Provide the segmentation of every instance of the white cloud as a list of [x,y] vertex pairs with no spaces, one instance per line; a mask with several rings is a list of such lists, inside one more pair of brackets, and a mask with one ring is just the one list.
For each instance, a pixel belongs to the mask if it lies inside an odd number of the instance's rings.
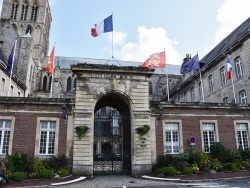
[[[166,58],[167,64],[181,64],[182,62],[181,57],[176,50],[174,46],[178,45],[178,41],[169,37],[164,29],[160,27],[156,28],[147,28],[144,26],[139,26],[137,30],[137,35],[138,33],[137,39],[139,40],[132,42],[128,42],[124,43],[122,39],[120,44],[125,43],[121,47],[115,46],[115,53],[117,53],[119,57],[118,58],[123,60],[132,61],[139,61],[144,62],[148,57],[154,53],[164,51],[164,47],[165,48],[166,54]],[[127,35],[123,33],[123,37]],[[122,38],[125,39],[126,37]]]
[[219,29],[216,34],[215,39],[216,44],[217,44],[222,40],[229,34],[238,26],[243,22],[249,17],[250,7],[250,1],[248,0],[224,0],[224,2],[218,11],[217,17],[217,21],[218,21],[220,25]]
[[[116,45],[123,45],[127,36],[127,34],[120,31],[113,31],[113,44]],[[112,33],[109,33],[109,37],[108,35],[110,41],[112,41]]]

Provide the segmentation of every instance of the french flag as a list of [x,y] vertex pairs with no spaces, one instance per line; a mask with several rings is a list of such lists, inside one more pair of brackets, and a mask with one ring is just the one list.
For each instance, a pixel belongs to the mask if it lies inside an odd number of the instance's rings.
[[227,80],[231,80],[232,76],[232,66],[229,58],[229,54],[226,61],[227,65],[227,73],[226,74]]
[[113,26],[112,15],[111,15],[99,23],[97,24],[95,24],[95,28],[91,28],[91,35],[94,37],[96,37],[103,33],[109,32],[113,31]]

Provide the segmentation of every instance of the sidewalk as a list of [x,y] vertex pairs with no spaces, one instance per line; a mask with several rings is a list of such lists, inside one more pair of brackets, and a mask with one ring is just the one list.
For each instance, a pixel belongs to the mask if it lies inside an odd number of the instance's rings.
[[[212,174],[196,175],[185,175],[171,176],[164,178],[162,178],[154,176],[138,176],[134,177],[135,181],[137,180],[135,179],[146,180],[158,181],[165,182],[163,181],[182,182],[186,182],[184,183],[193,182],[206,182],[210,181],[239,179],[246,178],[250,178],[250,171],[242,171],[238,172],[224,172]],[[59,183],[63,184],[64,185],[68,185],[67,187],[73,186],[75,184],[80,184],[87,180],[90,185],[93,180],[89,177],[82,177],[79,180],[80,176],[71,176],[63,179],[43,180],[30,180],[19,182],[10,181],[10,183],[2,186],[5,188],[23,188],[54,187],[61,187]],[[105,176],[105,179],[106,177],[108,182],[109,180],[109,176]],[[122,177],[120,178],[125,178],[128,176],[124,177],[126,176]],[[75,182],[72,181],[77,181]]]

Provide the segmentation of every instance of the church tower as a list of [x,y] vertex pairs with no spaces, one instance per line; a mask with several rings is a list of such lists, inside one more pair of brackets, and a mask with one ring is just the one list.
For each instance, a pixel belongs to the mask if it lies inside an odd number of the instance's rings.
[[[2,44],[2,48],[8,58],[10,51],[16,39],[17,41],[17,45],[16,56],[15,58],[17,66],[15,71],[22,81],[27,87],[27,95],[32,96],[32,92],[38,90],[40,77],[41,72],[42,68],[41,66],[44,59],[47,55],[49,46],[49,36],[52,18],[49,4],[49,0],[3,0],[2,10],[1,17],[1,24],[0,35]],[[12,35],[8,35],[10,30],[11,30]]]

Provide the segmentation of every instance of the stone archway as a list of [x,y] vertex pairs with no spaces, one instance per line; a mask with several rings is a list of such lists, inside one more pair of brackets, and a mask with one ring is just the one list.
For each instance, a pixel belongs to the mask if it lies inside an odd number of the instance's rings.
[[[125,113],[129,114],[128,130],[123,129],[121,137],[122,141],[122,155],[119,156],[122,157],[122,172],[125,168],[124,163],[128,164],[129,173],[134,174],[143,174],[150,173],[152,168],[151,143],[150,134],[148,134],[142,139],[139,135],[135,134],[135,129],[146,124],[150,125],[149,93],[148,82],[154,70],[140,67],[124,67],[111,65],[79,64],[70,66],[72,71],[76,76],[77,74],[76,99],[74,113],[74,127],[82,125],[89,127],[89,129],[85,136],[81,139],[79,139],[74,131],[73,150],[73,173],[84,175],[93,175],[95,166],[94,163],[98,148],[102,148],[103,143],[99,142],[100,146],[98,144],[95,139],[95,135],[99,132],[95,132],[95,127],[96,113],[103,108],[112,108],[118,112],[121,116]],[[110,149],[112,157],[114,153],[114,145],[110,143]],[[123,135],[131,136],[127,140]],[[103,146],[103,148],[108,148],[108,144]],[[108,153],[106,159],[111,158]],[[107,125],[111,131],[110,125]],[[128,141],[128,145],[124,143]],[[126,163],[125,158],[127,158]]]
[[95,111],[94,124],[94,146],[93,157],[94,165],[93,169],[95,175],[98,174],[131,174],[131,126],[130,109],[127,102],[122,98],[120,94],[114,93],[108,93],[100,99],[96,105]]

